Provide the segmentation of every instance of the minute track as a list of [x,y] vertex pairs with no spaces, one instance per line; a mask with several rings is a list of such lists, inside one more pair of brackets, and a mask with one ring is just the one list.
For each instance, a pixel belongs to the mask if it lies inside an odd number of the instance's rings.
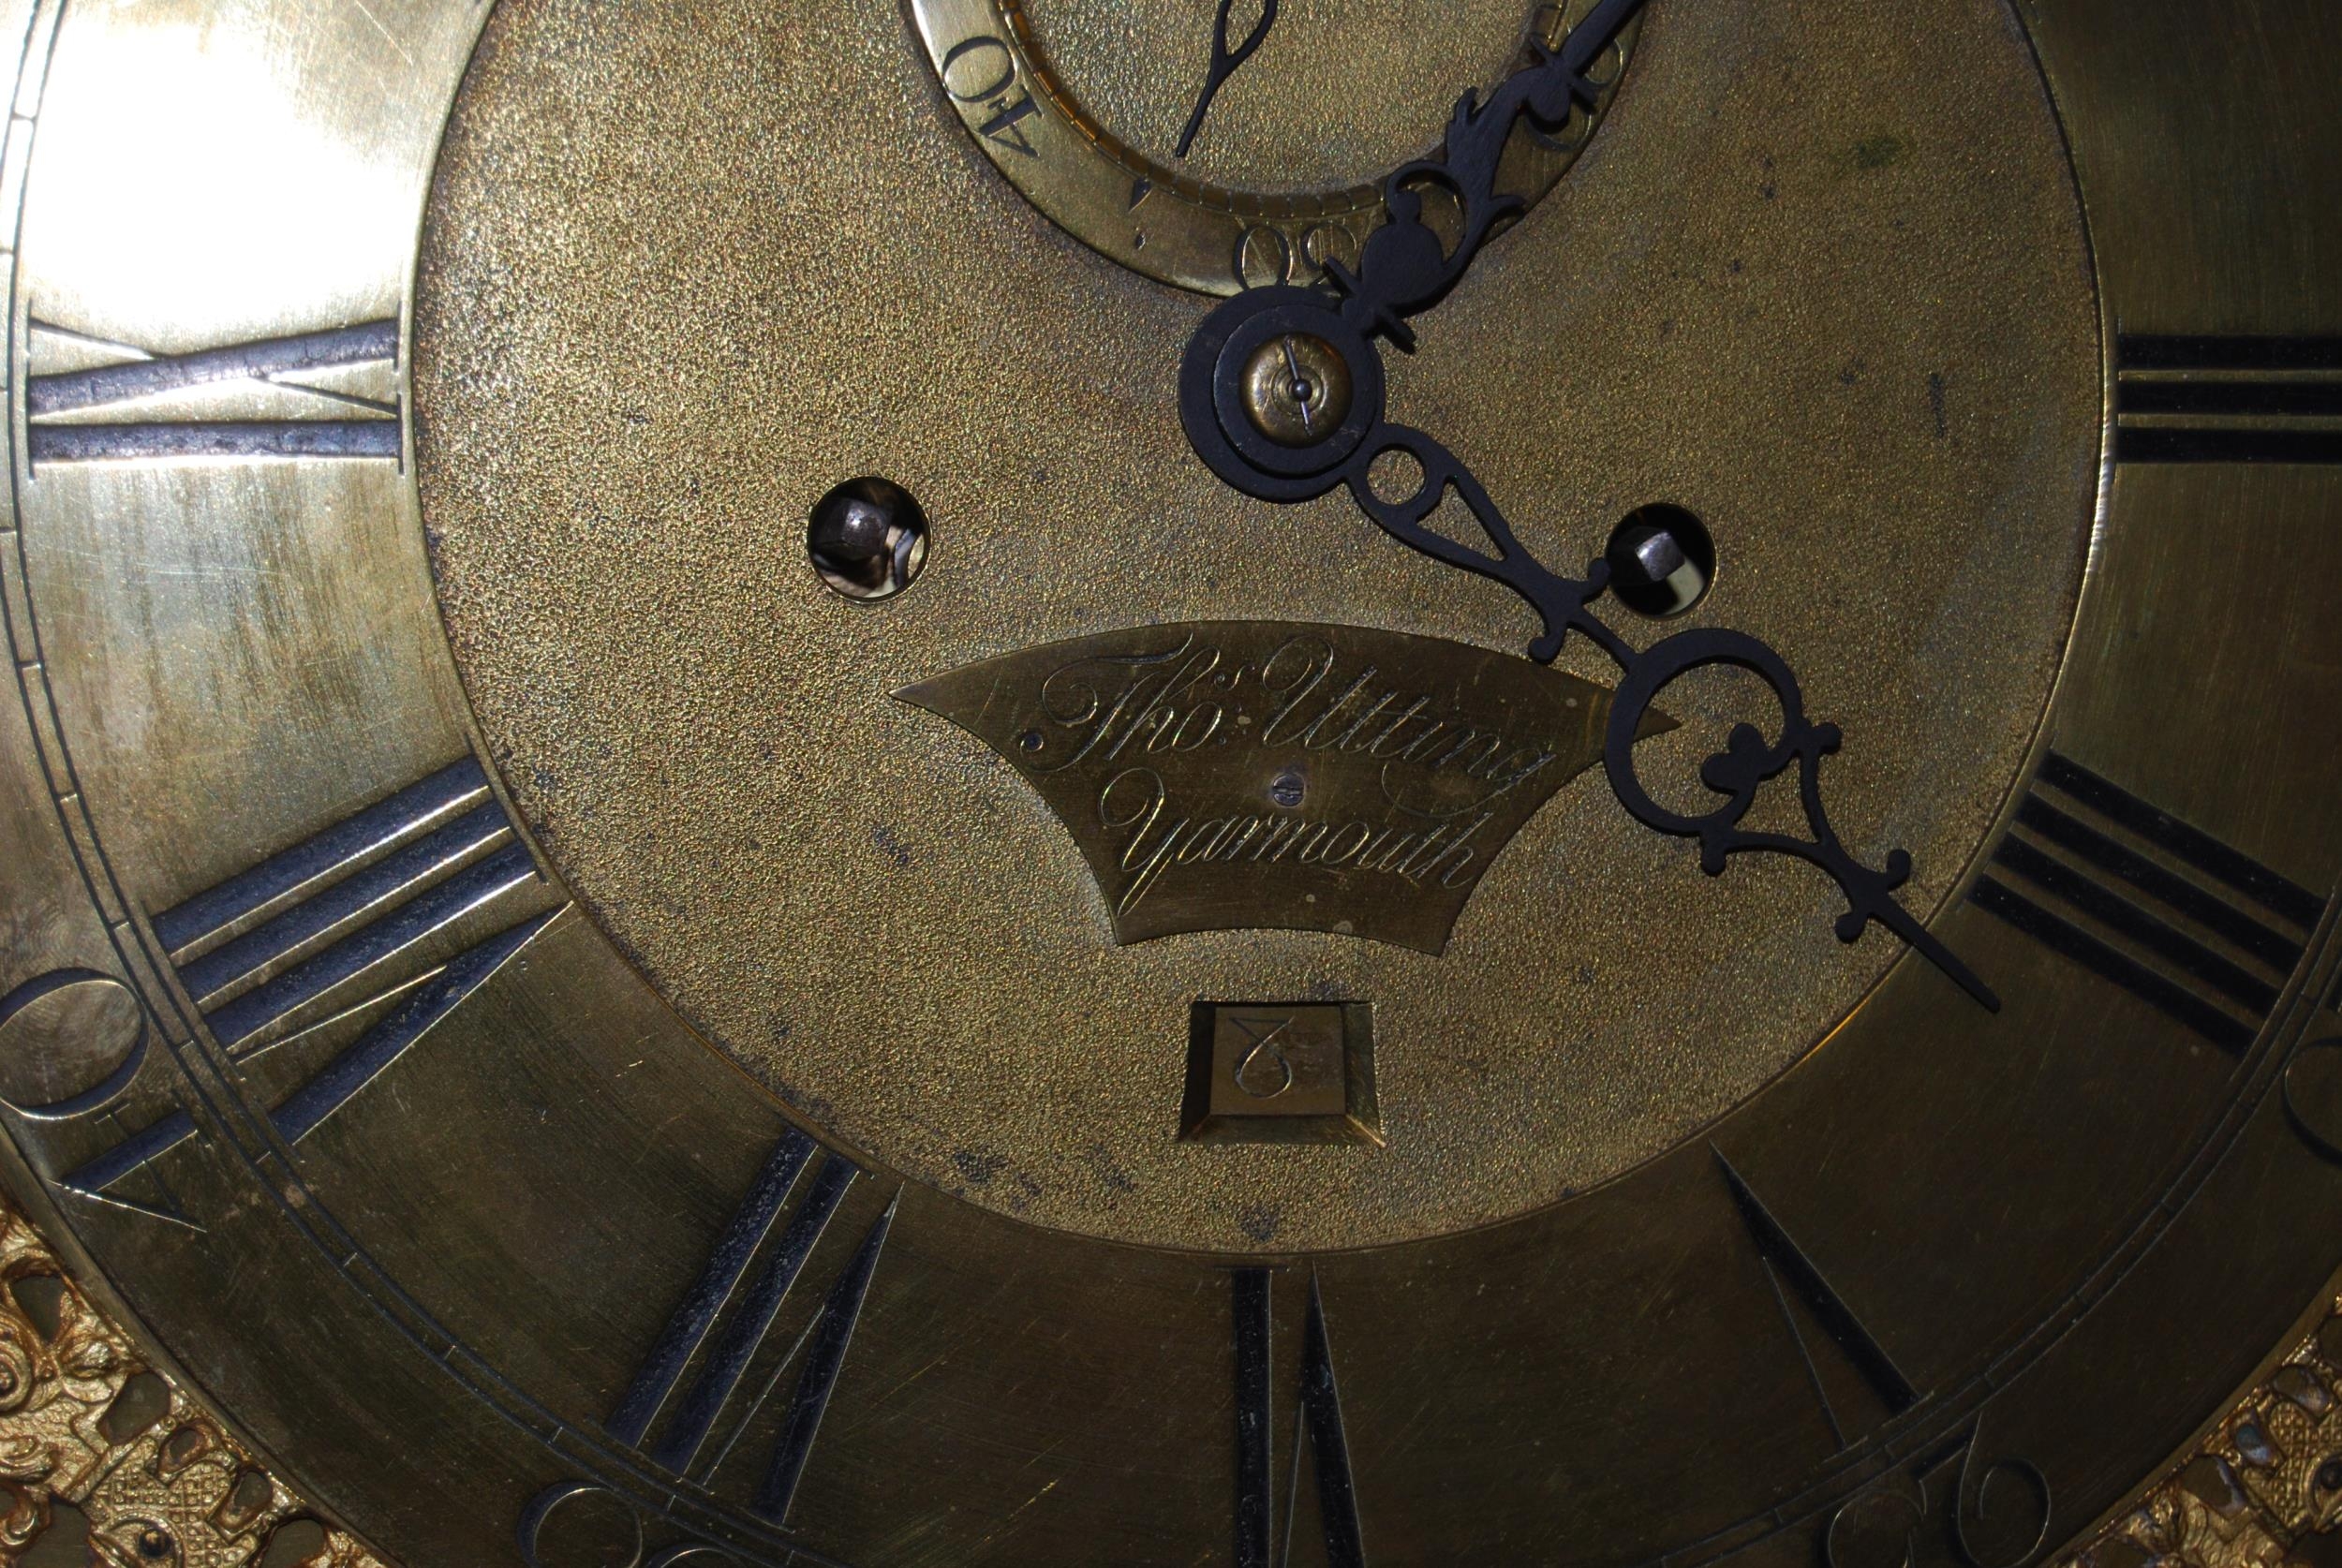
[[[1231,487],[1264,501],[1295,504],[1345,486],[1362,511],[1387,534],[1442,563],[1501,583],[1526,600],[1545,623],[1527,656],[1549,664],[1573,630],[1597,644],[1623,675],[1605,747],[1606,768],[1618,801],[1646,827],[1700,841],[1702,870],[1719,877],[1735,854],[1775,853],[1804,860],[1830,877],[1848,902],[1834,929],[1850,945],[1875,922],[1900,937],[1988,1011],[1999,1011],[1998,996],[1894,896],[1912,874],[1911,855],[1897,848],[1873,867],[1848,851],[1830,821],[1820,789],[1820,764],[1843,741],[1837,726],[1809,719],[1793,669],[1768,643],[1738,630],[1703,628],[1673,635],[1639,652],[1589,607],[1610,587],[1610,567],[1596,557],[1577,579],[1549,570],[1522,542],[1468,466],[1433,436],[1384,419],[1385,372],[1376,338],[1412,354],[1417,340],[1408,319],[1445,300],[1492,235],[1525,204],[1496,190],[1501,157],[1520,118],[1550,128],[1599,96],[1585,71],[1642,8],[1646,0],[1605,0],[1553,50],[1533,42],[1533,61],[1507,79],[1485,104],[1469,89],[1458,101],[1441,154],[1403,165],[1382,182],[1390,222],[1367,239],[1356,272],[1330,262],[1325,288],[1262,287],[1246,290],[1211,312],[1190,340],[1179,376],[1181,422],[1198,457]],[[1742,669],[1767,683],[1783,710],[1779,738],[1742,723],[1700,769],[1701,782],[1726,801],[1709,813],[1686,814],[1661,805],[1636,775],[1631,748],[1659,692],[1684,673],[1719,665]],[[1309,338],[1340,358],[1352,386],[1346,415],[1307,447],[1267,436],[1246,405],[1247,371],[1267,346]],[[1809,838],[1742,827],[1762,786],[1794,766]],[[1495,552],[1461,544],[1428,525],[1452,492],[1461,498]],[[1422,477],[1412,493],[1394,502],[1375,492],[1371,470],[1394,452],[1413,461]],[[1460,234],[1451,247],[1424,218],[1423,186],[1445,188],[1460,212]]]

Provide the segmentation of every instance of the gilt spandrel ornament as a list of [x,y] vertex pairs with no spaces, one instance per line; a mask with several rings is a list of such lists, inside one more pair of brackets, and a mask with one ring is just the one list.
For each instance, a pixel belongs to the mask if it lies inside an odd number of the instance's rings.
[[261,1466],[176,1383],[148,1366],[131,1337],[83,1292],[24,1216],[0,1201],[0,1568],[37,1563],[127,1568],[385,1568],[383,1563],[343,1531],[323,1522],[304,1501]]

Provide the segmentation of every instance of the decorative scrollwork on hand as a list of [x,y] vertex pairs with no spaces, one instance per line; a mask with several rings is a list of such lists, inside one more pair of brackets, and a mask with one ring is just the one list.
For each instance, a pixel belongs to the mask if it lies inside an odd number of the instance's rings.
[[[1367,238],[1356,273],[1329,260],[1326,274],[1344,298],[1343,316],[1358,332],[1384,336],[1412,353],[1416,337],[1404,319],[1438,304],[1460,279],[1490,237],[1525,208],[1524,199],[1496,192],[1497,174],[1515,125],[1524,114],[1548,130],[1564,124],[1576,105],[1594,107],[1603,89],[1585,74],[1647,0],[1604,0],[1554,50],[1533,38],[1531,63],[1508,76],[1484,105],[1470,89],[1457,102],[1441,155],[1402,165],[1383,181],[1388,222]],[[1451,249],[1425,220],[1422,193],[1425,186],[1443,188],[1453,198],[1461,215],[1461,232]]]
[[[1889,852],[1882,869],[1865,865],[1846,850],[1829,820],[1820,787],[1821,760],[1838,750],[1844,737],[1836,725],[1814,722],[1806,716],[1801,688],[1787,662],[1770,645],[1742,632],[1703,628],[1678,634],[1620,660],[1625,674],[1615,698],[1606,742],[1606,764],[1615,795],[1631,815],[1656,831],[1699,840],[1704,872],[1721,876],[1733,854],[1772,851],[1803,860],[1831,876],[1849,903],[1834,927],[1841,942],[1852,943],[1873,921],[1900,936],[1987,1008],[1997,1011],[1998,1000],[1975,973],[1920,925],[1892,895],[1911,876],[1912,858],[1901,848]],[[1691,671],[1722,664],[1752,673],[1771,688],[1783,715],[1780,739],[1771,743],[1756,726],[1742,723],[1730,732],[1725,750],[1711,756],[1701,768],[1701,783],[1725,799],[1714,810],[1695,817],[1669,809],[1651,795],[1637,773],[1632,748],[1638,729],[1662,689]],[[1794,765],[1798,768],[1800,799],[1812,838],[1746,829],[1741,825],[1764,784]]]
[[[1460,98],[1442,155],[1401,167],[1384,183],[1391,221],[1368,239],[1356,272],[1329,264],[1330,289],[1273,286],[1248,290],[1213,310],[1192,336],[1180,372],[1179,410],[1193,447],[1217,476],[1244,494],[1281,505],[1312,499],[1345,486],[1364,514],[1391,536],[1432,559],[1501,584],[1528,602],[1544,623],[1527,656],[1550,664],[1575,631],[1601,648],[1623,673],[1607,733],[1606,760],[1612,789],[1630,814],[1653,830],[1699,840],[1705,871],[1721,876],[1734,855],[1769,851],[1803,860],[1831,878],[1848,904],[1834,927],[1841,941],[1854,943],[1874,922],[1902,938],[1987,1009],[1998,1011],[1995,995],[1894,898],[1912,875],[1911,856],[1899,848],[1874,868],[1846,850],[1822,802],[1820,763],[1842,744],[1837,727],[1811,720],[1790,665],[1770,645],[1742,631],[1705,629],[1681,633],[1640,652],[1591,608],[1611,586],[1608,564],[1597,558],[1576,579],[1548,569],[1527,547],[1466,465],[1430,435],[1384,419],[1386,376],[1377,337],[1411,351],[1416,340],[1405,319],[1444,299],[1499,225],[1521,204],[1495,191],[1498,165],[1515,124],[1525,114],[1550,126],[1598,93],[1584,72],[1645,0],[1604,0],[1555,50],[1543,47],[1483,105],[1472,92]],[[1687,815],[1660,805],[1637,775],[1631,747],[1660,690],[1687,673],[1712,665],[1737,666],[1767,683],[1782,712],[1778,739],[1742,723],[1701,769],[1701,782],[1724,799],[1712,811]],[[1742,826],[1763,786],[1795,766],[1808,838]],[[1445,187],[1462,212],[1462,234],[1451,249],[1423,219],[1422,186]],[[1256,405],[1265,362],[1271,385],[1324,421],[1301,433]],[[1373,489],[1373,466],[1393,453],[1414,460],[1421,477],[1406,496],[1389,500]],[[1460,498],[1491,548],[1478,548],[1430,526],[1450,496]],[[1297,370],[1304,348],[1310,360],[1338,374],[1313,383]]]
[[[1583,579],[1570,579],[1548,570],[1525,548],[1480,483],[1448,449],[1420,430],[1386,422],[1376,427],[1350,461],[1344,477],[1352,496],[1371,520],[1405,544],[1442,562],[1500,583],[1523,598],[1545,622],[1545,631],[1529,646],[1529,658],[1549,664],[1558,656],[1567,631],[1580,630],[1623,664],[1634,656],[1626,643],[1585,607],[1607,588],[1610,573],[1607,561],[1593,560]],[[1426,525],[1452,492],[1461,499],[1495,549],[1493,555],[1451,539]],[[1386,500],[1373,489],[1371,468],[1382,457],[1400,452],[1416,463],[1422,477],[1415,492],[1397,501]]]

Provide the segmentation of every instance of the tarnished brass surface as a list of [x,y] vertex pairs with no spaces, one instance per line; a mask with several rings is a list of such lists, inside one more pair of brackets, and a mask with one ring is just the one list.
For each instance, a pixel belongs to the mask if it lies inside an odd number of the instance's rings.
[[2280,1564],[2326,1562],[2342,1544],[2342,1304],[2330,1307],[2233,1409],[2224,1411],[2202,1440],[2075,1554],[2070,1568],[2276,1568]]
[[[2001,999],[1994,1013],[1876,934],[1842,948],[1830,882],[1776,857],[1702,876],[1697,847],[1637,826],[1596,768],[1527,812],[1434,953],[1356,930],[1279,929],[1280,862],[1185,931],[1119,941],[1098,777],[1033,773],[1012,711],[1058,648],[1210,629],[1215,644],[1327,627],[1385,676],[1430,648],[1458,714],[1594,700],[1614,672],[1576,645],[1538,671],[1520,605],[1379,535],[1344,498],[1272,510],[1222,487],[1178,430],[1176,370],[1208,301],[1081,244],[1082,210],[1003,179],[999,141],[938,81],[926,10],[688,0],[0,0],[16,75],[0,169],[9,411],[0,601],[18,701],[0,706],[0,1174],[93,1305],[77,1339],[173,1380],[166,1416],[95,1485],[0,1477],[233,1564],[300,1503],[401,1568],[2030,1568],[2071,1554],[2326,1562],[2322,1493],[2342,1196],[2342,737],[2316,717],[2342,709],[2342,21],[2323,0],[1652,0],[1598,132],[1390,364],[1386,404],[1465,457],[1542,559],[1572,570],[1656,502],[1704,519],[1720,570],[1681,627],[1761,633],[1844,735],[1826,779],[1850,853],[1917,858],[1904,898]],[[1416,48],[1399,8],[1285,1],[1268,44],[1224,82],[1186,159],[1170,147],[1218,10],[1032,0],[1021,16],[1066,99],[1134,148],[1265,202],[1308,202],[1433,144],[1458,88],[1500,71],[1521,15]],[[900,484],[932,526],[917,583],[877,603],[834,592],[808,555],[814,503],[864,477]],[[1756,695],[1729,677],[1672,686],[1635,766],[1685,802]],[[67,1379],[28,1434],[84,1467],[98,1382]],[[1299,790],[1392,803],[1408,776],[1301,749]],[[202,1533],[251,1456],[267,1518]],[[1197,758],[1171,790],[1291,790]],[[1759,820],[1800,821],[1781,778]]]
[[[1460,643],[1354,628],[1268,622],[1153,626],[1030,649],[904,688],[897,697],[962,724],[1028,779],[1079,844],[1122,943],[1199,930],[1293,928],[1390,941],[1438,956],[1469,897],[1513,837],[1558,789],[1600,760],[1610,693],[1593,683]],[[1656,713],[1644,722],[1646,736],[1674,727]]]

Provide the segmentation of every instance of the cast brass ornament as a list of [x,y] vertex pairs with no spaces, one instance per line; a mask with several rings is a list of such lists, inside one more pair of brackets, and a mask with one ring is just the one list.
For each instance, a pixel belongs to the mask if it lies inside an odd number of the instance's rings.
[[2204,1439],[2074,1556],[2073,1568],[2140,1568],[2158,1561],[2178,1568],[2262,1568],[2323,1561],[2342,1536],[2342,1419],[2337,1419],[2337,1388],[2342,1386],[2342,1309],[2319,1314],[2312,1327],[2241,1400],[2212,1424]]
[[2319,0],[1463,0],[1440,18],[1373,0],[920,0],[905,9],[725,0],[21,0],[0,177],[9,408],[0,595],[16,698],[0,708],[0,1556],[145,1563],[499,1568],[2008,1568],[2326,1563],[2335,1542],[2342,1110],[2337,572],[2342,572],[2342,34]]
[[320,1525],[304,1501],[264,1471],[183,1390],[143,1363],[131,1339],[81,1291],[22,1214],[0,1207],[0,1469],[7,1507],[0,1521],[0,1564],[89,1562],[96,1568],[244,1568],[265,1561],[274,1568],[381,1568],[380,1562],[342,1532]]

